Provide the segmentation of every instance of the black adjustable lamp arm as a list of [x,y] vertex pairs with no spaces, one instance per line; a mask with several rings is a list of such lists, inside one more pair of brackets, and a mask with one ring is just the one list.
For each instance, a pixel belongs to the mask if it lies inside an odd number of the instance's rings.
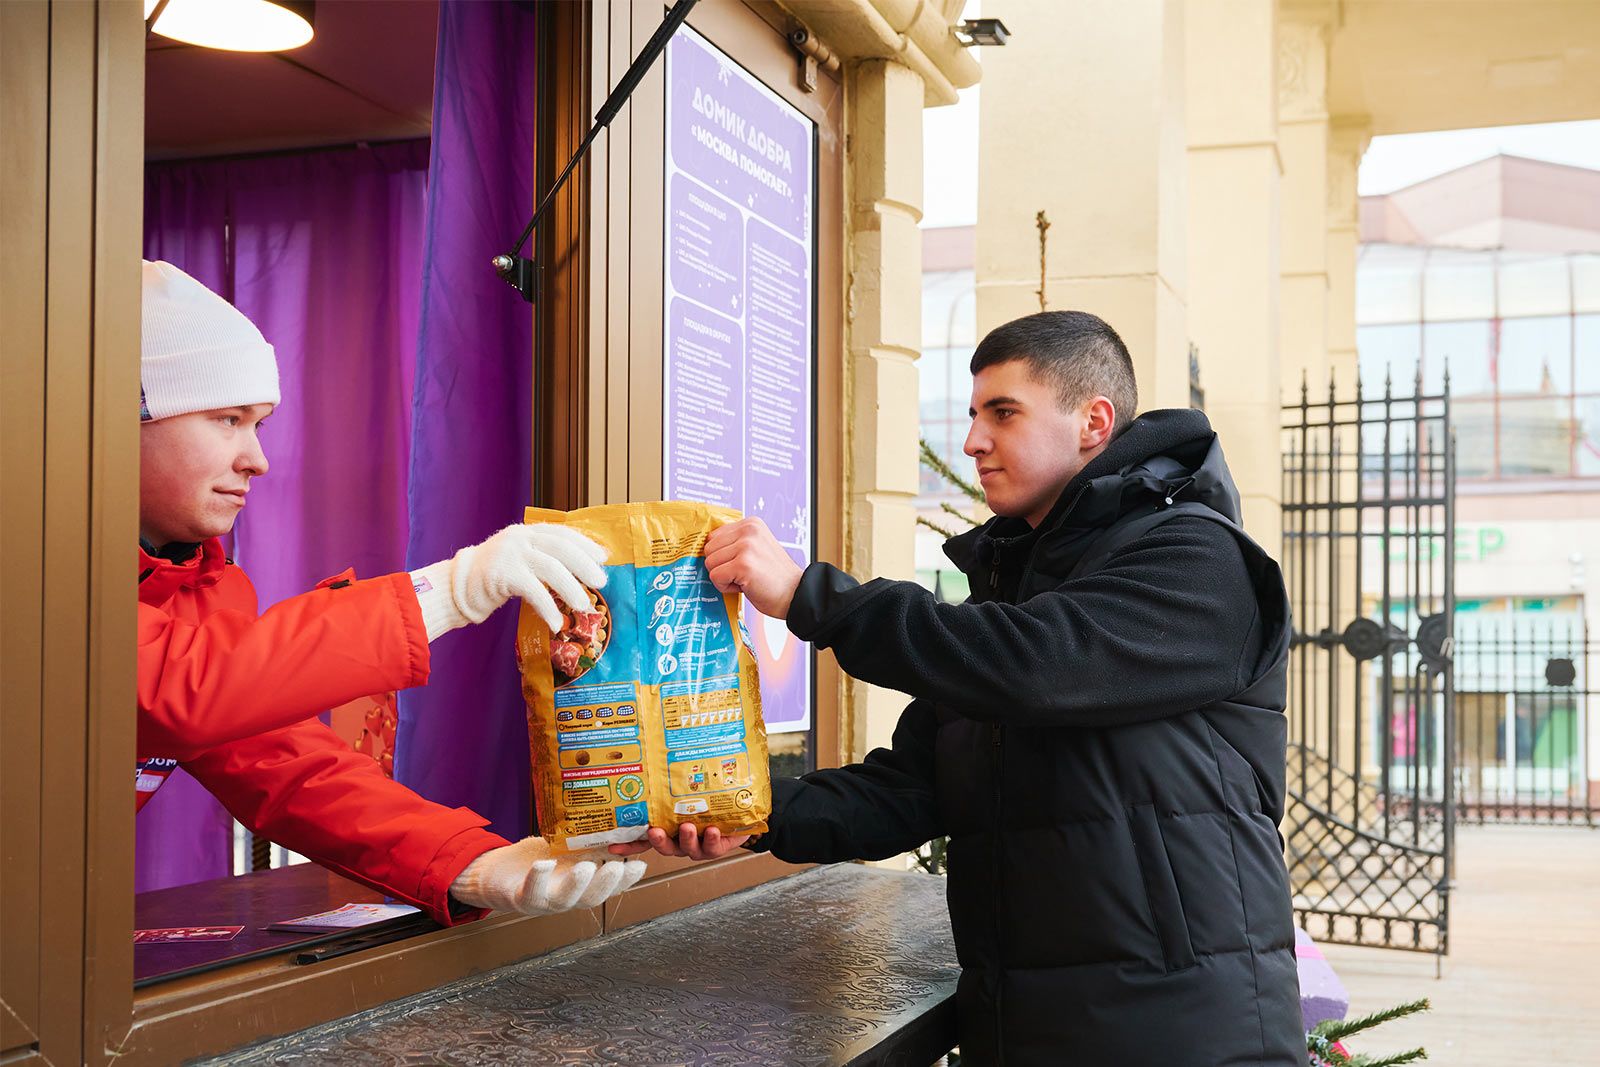
[[544,214],[596,137],[614,119],[698,0],[677,0],[651,38],[600,108],[590,129],[536,209],[533,216],[509,252],[495,257],[491,264],[501,278],[518,290],[529,303],[535,300],[537,267],[535,262],[521,255],[522,248],[536,229]]

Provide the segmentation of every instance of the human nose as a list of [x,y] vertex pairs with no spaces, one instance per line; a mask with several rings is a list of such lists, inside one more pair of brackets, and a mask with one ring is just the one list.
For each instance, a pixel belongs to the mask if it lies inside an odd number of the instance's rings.
[[989,452],[991,444],[986,433],[981,432],[979,424],[975,419],[965,439],[963,446],[963,452],[970,457],[976,458]]
[[265,474],[270,466],[259,438],[253,432],[250,437],[250,445],[241,454],[236,464],[236,470],[250,476],[260,476]]

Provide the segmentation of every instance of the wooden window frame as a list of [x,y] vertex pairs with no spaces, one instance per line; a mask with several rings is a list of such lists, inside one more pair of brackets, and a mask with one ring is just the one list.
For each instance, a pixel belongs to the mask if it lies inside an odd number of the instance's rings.
[[[139,5],[121,0],[11,0],[0,6],[0,54],[9,155],[1,176],[5,390],[0,391],[1,546],[8,560],[0,622],[5,697],[0,725],[8,772],[1,778],[0,883],[7,918],[0,936],[0,1051],[10,1062],[163,1063],[218,1052],[354,1012],[794,871],[768,856],[740,855],[706,866],[655,857],[645,883],[602,909],[543,918],[502,917],[437,931],[307,967],[277,957],[133,991],[134,808],[128,784],[135,752],[136,590],[129,554],[137,533],[139,272],[142,218],[144,34]],[[656,497],[660,489],[661,170],[663,81],[659,64],[567,194],[548,231],[540,329],[546,360],[533,422],[539,493],[553,506]],[[735,0],[705,0],[690,22],[818,121],[816,467],[819,558],[840,559],[843,551],[843,86],[825,75],[816,94],[802,94],[778,30]],[[540,34],[541,91],[552,98],[539,134],[541,181],[582,135],[592,100],[632,59],[662,16],[658,2],[554,5],[551,35]],[[817,765],[838,764],[841,676],[829,656],[817,666]],[[643,413],[626,448],[607,447],[606,428]],[[777,46],[748,47],[756,33],[771,35]]]

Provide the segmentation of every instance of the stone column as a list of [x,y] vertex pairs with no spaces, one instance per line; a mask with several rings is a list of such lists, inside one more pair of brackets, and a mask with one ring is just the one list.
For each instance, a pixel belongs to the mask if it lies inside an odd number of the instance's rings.
[[1275,0],[1191,0],[1186,18],[1188,107],[1188,327],[1197,352],[1205,409],[1220,436],[1243,500],[1245,527],[1269,552],[1278,553],[1281,534],[1279,301],[1280,297],[1280,162],[1278,153]]
[[1136,366],[1142,407],[1188,406],[1188,336],[1185,318],[1188,195],[1186,177],[1184,4],[1175,0],[987,0],[982,13],[1000,17],[1015,36],[1005,47],[984,54],[976,282],[979,332],[1040,309],[1041,253],[1035,214],[1043,209],[1048,218],[1044,297],[1050,309],[1088,310],[1110,321],[1127,343]]
[[[846,566],[856,577],[914,577],[915,497],[918,487],[918,384],[916,363],[921,344],[921,240],[923,79],[909,68],[888,59],[867,59],[847,68],[849,278],[846,305],[849,421]],[[907,697],[847,678],[841,734],[844,761],[857,761],[874,747],[887,745]]]
[[[1323,0],[1280,0],[1277,53],[1278,140],[1281,163],[1280,359],[1283,400],[1299,401],[1303,381],[1308,382],[1313,403],[1327,397],[1329,116],[1326,106],[1331,9]],[[1305,596],[1296,592],[1296,629],[1313,633],[1330,624],[1329,539],[1316,537],[1295,542],[1283,564],[1292,589],[1304,582]],[[1291,742],[1308,744],[1317,759],[1327,760],[1331,731],[1349,738],[1349,724],[1342,720],[1331,727],[1327,657],[1313,655],[1307,664],[1306,702],[1299,706],[1300,684],[1295,683],[1291,697]],[[1316,528],[1324,516],[1303,514],[1298,521]],[[1327,485],[1311,484],[1312,499],[1322,499]],[[1341,580],[1338,594],[1347,604],[1351,583]],[[1306,737],[1299,734],[1302,715],[1307,723]],[[1302,873],[1291,870],[1292,881]],[[1342,672],[1337,682],[1348,681]]]
[[1314,391],[1326,387],[1328,299],[1327,226],[1329,122],[1326,103],[1328,50],[1328,29],[1323,5],[1285,5],[1281,8],[1278,35],[1278,141],[1282,164],[1282,182],[1280,343],[1284,390],[1297,398],[1302,372],[1308,376]]
[[1331,122],[1327,158],[1327,354],[1329,371],[1339,384],[1341,395],[1353,395],[1358,375],[1356,336],[1356,264],[1360,245],[1357,182],[1359,163],[1371,138],[1370,124],[1365,117],[1338,117]]

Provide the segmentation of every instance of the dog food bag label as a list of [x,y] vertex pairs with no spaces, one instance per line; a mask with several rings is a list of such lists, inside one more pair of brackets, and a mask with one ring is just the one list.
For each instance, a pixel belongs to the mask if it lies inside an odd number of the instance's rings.
[[709,579],[703,552],[709,532],[740,517],[728,509],[687,502],[605,505],[567,512],[528,508],[524,521],[570,525],[608,549],[607,585],[592,594],[594,611],[577,610],[558,601],[563,627],[555,634],[524,604],[518,630],[517,651],[528,718],[539,833],[554,847],[581,849],[641,839],[652,825],[674,831],[683,821],[733,834],[764,832],[771,805],[766,731],[761,715],[756,663],[741,618],[741,596],[719,594]]

